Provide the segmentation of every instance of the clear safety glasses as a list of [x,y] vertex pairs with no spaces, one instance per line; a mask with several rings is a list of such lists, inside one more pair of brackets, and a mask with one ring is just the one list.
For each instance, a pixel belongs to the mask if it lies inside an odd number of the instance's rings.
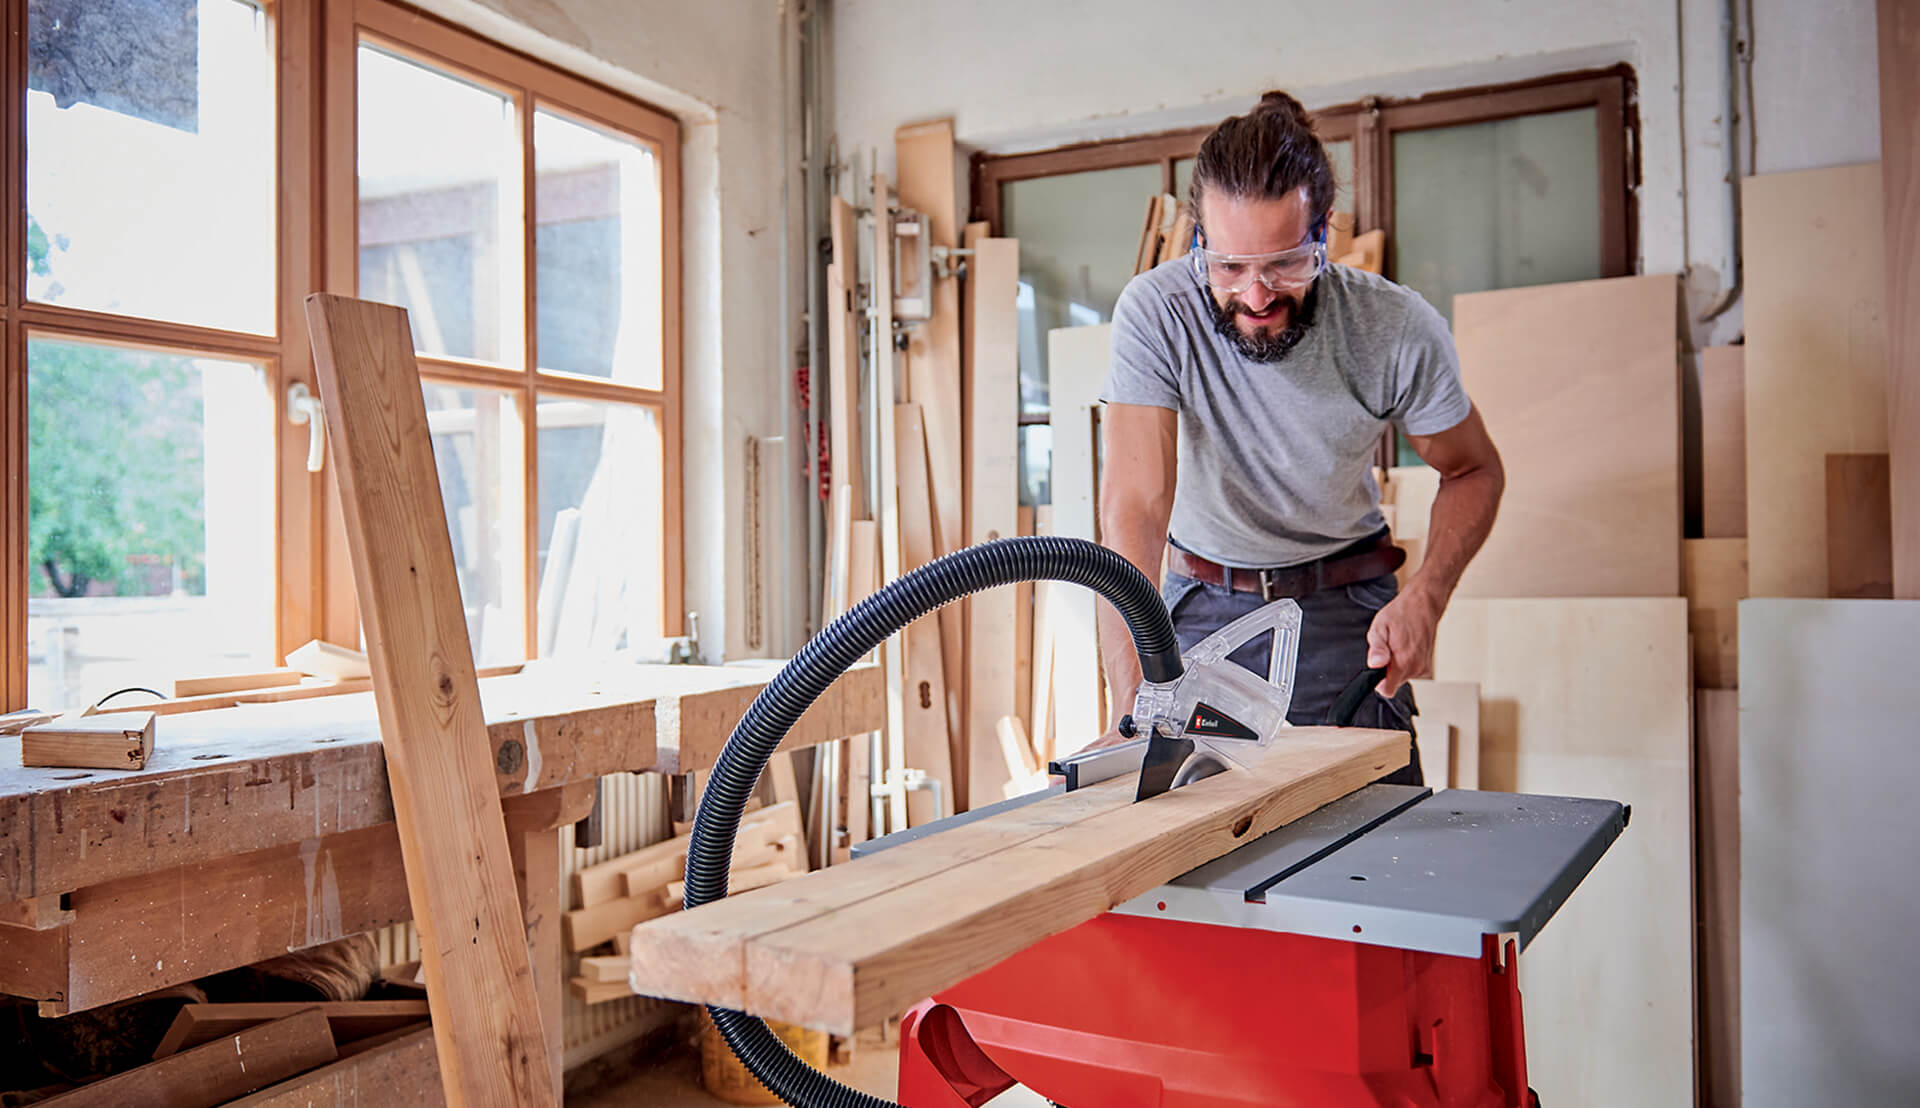
[[1326,245],[1316,241],[1292,249],[1264,254],[1227,254],[1200,247],[1191,251],[1195,271],[1200,278],[1214,290],[1228,294],[1236,294],[1250,289],[1256,279],[1272,292],[1284,292],[1309,283],[1323,271],[1326,265]]

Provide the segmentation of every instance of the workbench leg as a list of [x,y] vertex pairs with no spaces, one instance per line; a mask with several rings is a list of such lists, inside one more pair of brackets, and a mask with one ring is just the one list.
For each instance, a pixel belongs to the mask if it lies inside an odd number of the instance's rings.
[[598,782],[574,782],[533,795],[514,798],[504,804],[509,846],[516,885],[520,896],[541,1026],[545,1037],[554,1081],[555,1104],[561,1102],[563,1079],[564,1005],[566,966],[559,933],[563,909],[559,876],[562,829],[584,817],[592,808]]

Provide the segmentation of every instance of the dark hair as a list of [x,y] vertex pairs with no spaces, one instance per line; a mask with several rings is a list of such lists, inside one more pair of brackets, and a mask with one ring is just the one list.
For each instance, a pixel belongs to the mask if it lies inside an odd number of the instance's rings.
[[1312,215],[1312,232],[1322,236],[1336,191],[1330,160],[1301,103],[1285,91],[1268,91],[1250,112],[1224,120],[1203,141],[1192,173],[1188,201],[1196,224],[1200,220],[1202,196],[1210,188],[1238,198],[1280,199],[1305,185]]

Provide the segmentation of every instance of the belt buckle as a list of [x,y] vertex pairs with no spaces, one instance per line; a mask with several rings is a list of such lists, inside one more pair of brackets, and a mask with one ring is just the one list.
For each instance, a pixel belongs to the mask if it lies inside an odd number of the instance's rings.
[[1273,593],[1273,569],[1262,569],[1257,571],[1258,580],[1260,585],[1260,593],[1264,602],[1270,603],[1275,599]]

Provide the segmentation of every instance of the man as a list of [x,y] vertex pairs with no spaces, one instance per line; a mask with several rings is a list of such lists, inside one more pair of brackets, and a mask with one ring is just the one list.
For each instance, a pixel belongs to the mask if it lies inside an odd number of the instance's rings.
[[[1438,621],[1465,567],[1491,529],[1505,480],[1499,456],[1460,382],[1457,359],[1445,321],[1417,292],[1362,271],[1326,263],[1326,227],[1335,189],[1330,163],[1300,104],[1284,92],[1269,92],[1250,113],[1226,120],[1202,143],[1187,200],[1198,224],[1198,248],[1130,281],[1116,305],[1106,401],[1100,509],[1104,541],[1152,578],[1167,559],[1162,591],[1184,650],[1235,618],[1283,596],[1297,600],[1304,614],[1290,721],[1319,724],[1339,691],[1367,666],[1387,671],[1354,723],[1411,732],[1414,700],[1406,681],[1427,672]],[[1393,572],[1405,558],[1390,542],[1371,469],[1377,443],[1389,421],[1440,475],[1423,564],[1400,591]],[[1133,705],[1141,674],[1119,614],[1101,605],[1101,639],[1115,722]],[[1266,675],[1266,640],[1236,652],[1232,660]],[[1423,780],[1416,746],[1409,768],[1385,780],[1417,784]]]

